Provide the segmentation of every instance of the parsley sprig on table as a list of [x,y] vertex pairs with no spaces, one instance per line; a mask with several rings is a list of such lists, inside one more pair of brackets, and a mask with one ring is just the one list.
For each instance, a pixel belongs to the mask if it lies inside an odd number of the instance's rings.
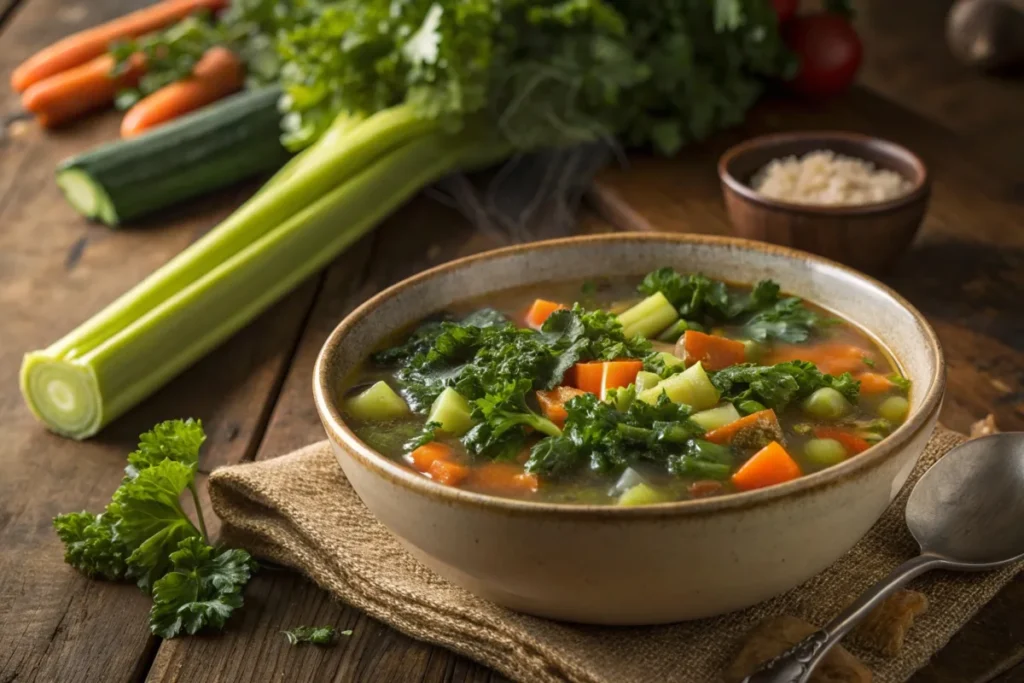
[[[200,421],[190,419],[163,422],[141,436],[138,448],[129,455],[124,478],[103,513],[76,512],[56,516],[53,526],[65,547],[65,561],[87,576],[112,580],[132,580],[155,600],[149,616],[151,632],[166,639],[185,633],[193,634],[206,627],[221,629],[232,611],[242,605],[241,592],[256,566],[247,551],[215,547],[209,542],[195,484],[200,448],[206,437]],[[188,490],[195,504],[199,526],[194,525],[181,506],[180,498]]]
[[329,645],[333,643],[336,635],[349,636],[352,634],[352,630],[346,630],[338,632],[333,626],[323,626],[319,627],[305,626],[301,626],[296,628],[282,632],[291,646],[306,643],[318,645]]

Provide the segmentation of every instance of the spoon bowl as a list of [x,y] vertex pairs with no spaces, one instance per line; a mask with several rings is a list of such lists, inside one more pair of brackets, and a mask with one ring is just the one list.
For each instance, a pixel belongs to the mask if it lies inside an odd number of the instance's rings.
[[923,553],[942,556],[952,568],[967,570],[991,569],[1024,556],[1024,433],[1003,433],[971,440],[949,452],[925,473],[917,483],[908,500],[906,511],[906,521],[911,532],[920,545]]
[[812,634],[747,678],[743,683],[807,683],[814,668],[827,651],[888,596],[917,576],[936,568],[969,571],[995,569],[1024,559],[1024,432],[997,434],[969,441],[953,449],[931,466],[915,485],[908,499],[905,521],[921,549],[921,554],[898,567],[863,594],[822,629]]

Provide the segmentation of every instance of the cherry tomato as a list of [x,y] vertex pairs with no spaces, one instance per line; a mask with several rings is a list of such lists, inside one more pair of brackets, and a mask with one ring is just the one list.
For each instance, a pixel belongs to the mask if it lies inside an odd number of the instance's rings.
[[862,43],[849,20],[837,14],[820,13],[795,17],[782,27],[782,36],[786,44],[797,56],[799,63],[798,73],[788,84],[791,89],[801,94],[810,96],[827,97],[845,91],[853,82],[862,60],[863,50]]
[[798,11],[799,5],[799,0],[772,0],[772,4],[777,16],[779,25],[781,25],[794,17]]

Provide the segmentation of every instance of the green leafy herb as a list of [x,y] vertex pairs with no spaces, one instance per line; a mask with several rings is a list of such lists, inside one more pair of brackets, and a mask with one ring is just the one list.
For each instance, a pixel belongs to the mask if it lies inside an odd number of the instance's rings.
[[876,365],[875,361],[869,356],[865,355],[862,359],[863,364],[873,369]]
[[905,393],[909,391],[911,387],[911,381],[908,379],[897,373],[892,373],[888,378],[899,390]]
[[294,629],[281,632],[284,634],[290,645],[295,645],[306,643],[321,645],[329,645],[333,643],[336,635],[348,636],[352,634],[352,630],[347,630],[339,632],[332,626],[311,627],[309,626],[301,626]]
[[199,538],[184,538],[170,557],[171,569],[152,586],[154,603],[150,612],[150,628],[153,633],[164,638],[173,638],[183,633],[194,634],[205,628],[221,629],[233,611],[243,604],[241,591],[250,578],[255,563],[245,550],[212,548]]
[[406,442],[405,447],[405,451],[411,451],[435,440],[437,431],[442,427],[442,423],[435,421],[428,421],[423,427],[421,431],[413,438]]
[[566,405],[568,416],[561,436],[546,438],[534,445],[525,467],[528,472],[550,477],[562,476],[584,467],[602,473],[618,471],[638,460],[646,459],[665,462],[671,455],[683,453],[689,440],[703,434],[703,429],[689,418],[690,410],[688,406],[672,403],[664,394],[656,405],[633,399],[625,411],[618,410],[618,394],[609,402],[603,402],[591,393],[572,398]]
[[[153,594],[154,603],[150,616],[151,631],[168,639],[183,632],[193,633],[206,626],[221,628],[231,611],[242,604],[241,591],[255,565],[246,551],[213,548],[209,544],[195,487],[195,478],[200,446],[206,439],[200,422],[192,419],[162,422],[141,436],[138,448],[129,455],[126,475],[103,513],[96,515],[85,512],[58,515],[54,520],[54,527],[65,548],[65,561],[88,576],[113,580],[134,579],[142,589]],[[199,527],[195,527],[182,508],[181,497],[187,489],[196,503]]]
[[759,281],[748,293],[730,291],[724,282],[713,280],[701,274],[682,275],[673,269],[665,267],[649,273],[638,288],[641,293],[647,295],[661,292],[678,308],[681,318],[709,325],[729,323],[743,326],[745,334],[752,340],[760,342],[771,340],[793,343],[805,341],[816,329],[831,322],[804,305],[801,299],[794,297],[781,298],[778,284],[770,280]]
[[823,387],[833,387],[851,402],[856,402],[860,383],[848,373],[836,376],[821,373],[814,364],[806,361],[791,361],[769,366],[760,366],[750,363],[731,366],[710,375],[711,380],[720,393],[722,399],[738,404],[751,399],[780,412],[793,401],[803,398]]
[[65,562],[87,576],[112,580],[124,579],[127,569],[126,559],[129,553],[123,544],[114,539],[113,523],[116,519],[106,513],[95,515],[83,512],[58,515],[54,520],[54,526],[60,539],[65,545]]

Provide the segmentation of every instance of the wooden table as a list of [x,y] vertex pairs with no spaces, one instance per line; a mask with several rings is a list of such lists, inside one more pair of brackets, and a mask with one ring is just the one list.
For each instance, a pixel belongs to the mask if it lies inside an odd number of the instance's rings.
[[[414,200],[320,275],[313,277],[243,331],[88,443],[73,443],[44,432],[23,406],[16,387],[21,353],[54,341],[210,228],[253,189],[239,188],[148,223],[117,232],[86,224],[63,203],[51,177],[57,160],[115,135],[116,119],[102,116],[60,134],[43,134],[30,126],[0,150],[0,682],[169,680],[192,681],[483,681],[503,678],[452,653],[410,639],[337,602],[295,573],[264,571],[246,588],[246,606],[223,634],[159,642],[145,627],[149,599],[130,586],[86,580],[62,563],[60,545],[49,525],[54,514],[77,509],[100,510],[120,480],[125,457],[138,433],[164,418],[192,416],[203,419],[209,436],[200,469],[273,457],[321,437],[308,386],[313,360],[326,334],[346,313],[372,293],[427,266],[496,245],[451,211],[422,198]],[[727,232],[712,161],[729,142],[758,131],[809,126],[851,128],[888,136],[919,150],[935,174],[935,196],[922,238],[889,281],[922,309],[940,333],[950,364],[950,385],[943,421],[959,430],[991,411],[1005,430],[1024,428],[1024,182],[1002,169],[985,166],[953,135],[864,91],[815,111],[785,103],[765,103],[746,126],[668,160],[632,157],[629,170],[610,170],[600,176],[593,204],[582,211],[578,230],[646,229]],[[914,679],[915,683],[1024,681],[1024,579],[1018,578],[989,605]],[[7,74],[20,58],[69,31],[127,11],[136,0],[70,5],[58,0],[27,0],[9,17],[12,0],[0,0],[0,73]],[[332,649],[288,648],[279,631],[299,625],[329,623],[354,633]],[[14,111],[17,101],[4,89],[0,111]]]

